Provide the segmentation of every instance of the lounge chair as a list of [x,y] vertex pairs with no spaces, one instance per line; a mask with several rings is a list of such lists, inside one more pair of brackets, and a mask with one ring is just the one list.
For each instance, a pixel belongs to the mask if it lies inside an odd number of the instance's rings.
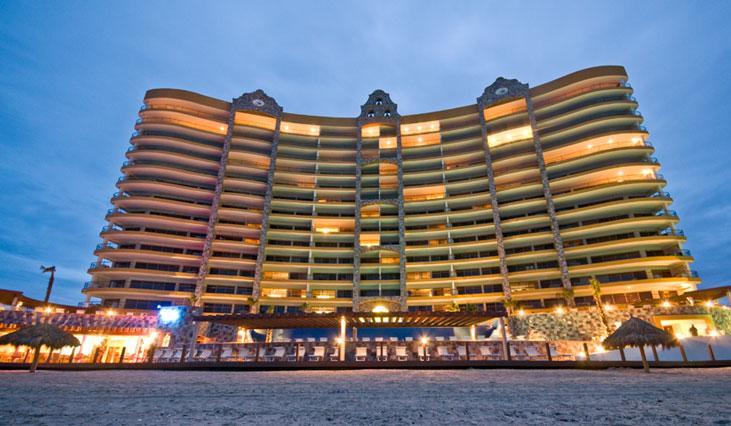
[[439,346],[437,347],[437,351],[438,357],[442,360],[453,360],[453,356],[449,351],[449,350],[447,346]]
[[197,354],[194,356],[194,360],[199,361],[206,361],[211,357],[212,351],[209,349],[202,349],[204,350],[199,350]]
[[221,357],[219,357],[223,360],[227,359],[232,358],[232,348],[230,347],[224,347],[221,353]]
[[323,346],[315,346],[312,354],[307,357],[309,361],[322,361],[324,357],[325,353],[325,347]]
[[458,358],[461,359],[467,359],[467,354],[466,347],[462,345],[458,345],[457,348]]
[[398,342],[398,337],[389,337],[389,341],[394,342]]
[[285,348],[280,346],[279,346],[275,348],[275,350],[274,354],[266,355],[264,358],[266,361],[271,362],[275,360],[279,360],[280,362],[283,358],[285,353]]
[[[252,350],[247,353],[244,357],[244,361],[257,361],[256,350]],[[264,346],[260,346],[259,349],[258,361],[263,361],[266,357],[267,348]]]
[[538,351],[534,346],[528,346],[525,351],[528,357],[528,358],[533,360],[545,358],[545,356],[539,352]]
[[356,361],[366,361],[368,354],[368,348],[359,346],[360,347],[356,347],[356,351],[355,358]]
[[413,341],[413,337],[408,336],[407,338],[406,336],[404,340],[407,342],[411,342]]
[[515,346],[510,345],[510,350],[511,360],[513,360],[524,359],[528,357],[528,355],[518,352],[518,351]]
[[308,337],[307,340],[307,342],[316,342],[316,339],[311,337]]
[[458,336],[449,336],[448,340],[451,341],[456,341],[458,340],[457,337]]
[[387,361],[388,359],[388,346],[386,345],[377,345],[376,348],[377,356],[377,360],[380,361]]
[[153,362],[162,362],[166,358],[168,354],[168,350],[166,349],[156,349],[153,355]]
[[420,361],[429,361],[431,356],[430,352],[429,347],[419,347],[418,352]]
[[292,352],[291,353],[287,355],[287,361],[294,362],[298,361],[298,355],[300,359],[305,357],[305,355],[306,349],[304,345],[300,344],[298,344],[292,348]]
[[438,336],[434,339],[437,341],[443,341],[445,340],[443,336]]
[[407,353],[407,347],[405,346],[396,346],[395,351],[396,349],[396,359],[399,361],[407,361],[409,357]]
[[329,360],[332,361],[339,361],[339,347],[334,347],[332,351],[329,356]]
[[364,342],[370,342],[370,338],[368,337],[363,337],[362,340]]
[[167,361],[170,362],[180,362],[182,355],[182,349],[177,349],[173,351],[170,357]]
[[324,337],[320,337],[322,338],[319,338],[319,342],[323,343],[327,343],[328,342],[328,338]]
[[494,360],[499,359],[500,357],[499,353],[496,353],[492,352],[491,347],[489,346],[484,345],[479,347],[479,350],[481,355],[484,361],[490,359]]
[[570,359],[574,356],[573,355],[567,354],[563,354],[557,353],[556,348],[552,345],[550,345],[549,348],[551,355],[552,359]]

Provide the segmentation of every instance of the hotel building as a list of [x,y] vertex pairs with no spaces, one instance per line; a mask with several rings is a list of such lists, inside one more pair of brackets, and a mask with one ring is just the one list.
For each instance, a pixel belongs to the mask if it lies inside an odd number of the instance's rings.
[[154,309],[160,305],[198,305],[207,313],[372,311],[503,310],[504,305],[536,311],[562,305],[587,306],[593,304],[591,278],[600,282],[604,300],[619,305],[663,299],[694,290],[701,280],[688,268],[693,259],[682,247],[685,241],[662,176],[623,66],[604,66],[583,70],[534,87],[500,77],[469,106],[402,116],[386,91],[375,90],[354,118],[336,118],[289,113],[260,90],[226,101],[178,89],[154,89],[147,92],[114,195],[89,273],[94,277],[83,289],[88,299],[99,298],[104,305],[129,309]]

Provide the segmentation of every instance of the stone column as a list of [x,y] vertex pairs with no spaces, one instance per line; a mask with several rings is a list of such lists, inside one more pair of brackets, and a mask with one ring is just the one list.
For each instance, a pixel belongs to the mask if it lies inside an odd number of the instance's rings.
[[265,260],[265,253],[267,242],[267,234],[271,210],[271,202],[273,197],[272,190],[274,178],[281,124],[281,109],[279,114],[276,115],[276,122],[273,136],[269,167],[267,175],[267,185],[262,212],[260,239],[257,256],[252,294],[253,301],[252,310],[256,310],[259,306],[260,288],[263,272],[263,264]]
[[362,190],[362,168],[363,164],[362,147],[362,127],[359,119],[357,131],[356,152],[356,161],[355,204],[354,220],[353,265],[353,293],[352,297],[353,311],[357,311],[360,303],[360,288],[361,274],[360,270],[361,258],[361,248],[360,244],[361,224]]
[[406,245],[405,238],[405,221],[404,198],[403,167],[402,144],[401,135],[400,116],[396,120],[396,135],[397,145],[396,154],[397,172],[398,194],[397,205],[398,203],[398,222],[399,244],[399,255],[400,293],[399,300],[400,308],[403,312],[407,310],[407,296],[408,296],[406,284],[406,262],[405,249]]
[[484,115],[484,109],[486,106],[481,104],[479,97],[478,100],[478,111],[481,128],[483,147],[487,172],[488,184],[495,235],[499,260],[499,266],[504,297],[506,302],[510,302],[512,297],[509,279],[509,272],[507,266],[501,222],[499,211],[499,207],[493,169],[492,160],[487,138],[487,130],[486,121]]
[[201,263],[199,268],[193,302],[194,306],[203,306],[202,300],[208,268],[208,264],[212,251],[212,245],[215,234],[215,228],[218,218],[218,214],[220,203],[220,199],[223,189],[223,185],[231,140],[233,134],[235,113],[235,102],[232,101],[229,114],[227,131],[224,142],[221,155],[214,194],[211,206],[204,245],[201,257]]
[[532,99],[529,90],[526,96],[527,112],[529,116],[535,150],[539,168],[548,213],[550,218],[550,222],[554,245],[558,255],[558,260],[562,284],[564,289],[572,295],[565,299],[567,303],[570,307],[575,306],[571,281],[569,275],[562,239],[560,233],[560,228],[558,222],[544,159],[542,146],[535,116]]

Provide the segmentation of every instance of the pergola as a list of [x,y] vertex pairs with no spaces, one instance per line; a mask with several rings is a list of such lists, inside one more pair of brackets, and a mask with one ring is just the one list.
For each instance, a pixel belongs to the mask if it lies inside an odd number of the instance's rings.
[[194,321],[212,322],[237,326],[249,329],[287,329],[352,327],[361,328],[426,328],[449,327],[469,327],[483,324],[495,318],[505,316],[504,312],[420,312],[398,312],[386,313],[368,312],[314,313],[249,314],[201,315],[194,317]]

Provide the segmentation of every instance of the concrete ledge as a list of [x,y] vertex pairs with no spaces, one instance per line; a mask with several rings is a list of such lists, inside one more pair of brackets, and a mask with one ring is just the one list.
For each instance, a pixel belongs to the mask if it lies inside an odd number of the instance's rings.
[[[328,361],[314,362],[200,362],[172,363],[134,363],[124,364],[112,363],[100,364],[82,363],[38,364],[38,370],[73,371],[108,370],[171,370],[180,371],[184,370],[197,371],[284,371],[307,370],[346,370],[389,369],[569,369],[598,370],[614,368],[625,368],[642,369],[642,363],[638,361],[474,361],[406,361],[402,362],[392,361],[377,362],[373,361],[361,362],[332,362]],[[719,361],[693,361],[683,362],[669,361],[649,362],[650,368],[710,368],[731,367],[731,360]],[[29,363],[0,363],[0,370],[25,370],[29,368]]]

